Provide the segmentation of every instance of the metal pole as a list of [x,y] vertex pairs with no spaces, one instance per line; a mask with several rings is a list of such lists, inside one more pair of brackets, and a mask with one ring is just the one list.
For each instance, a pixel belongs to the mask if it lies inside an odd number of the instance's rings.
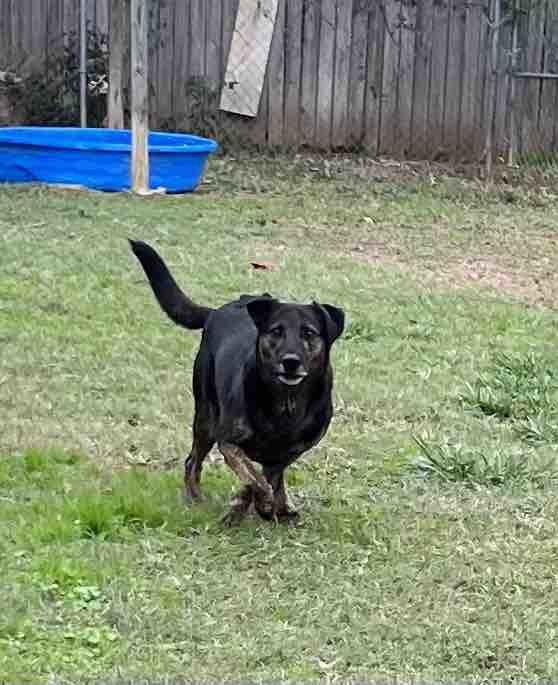
[[517,114],[516,89],[516,83],[513,74],[515,70],[517,59],[518,31],[518,13],[517,0],[514,0],[513,5],[512,45],[510,55],[509,101],[510,112],[509,133],[508,166],[513,166],[515,159],[517,143],[517,127],[516,118]]
[[490,67],[488,89],[488,104],[487,108],[488,112],[487,120],[486,141],[486,158],[485,162],[486,178],[491,183],[493,174],[494,134],[496,103],[498,84],[498,65],[501,7],[501,0],[491,0],[492,9],[489,20],[490,24],[490,28],[489,65]]
[[80,85],[80,124],[82,128],[87,127],[87,23],[86,8],[87,0],[80,0]]
[[512,72],[512,76],[515,78],[527,79],[554,80],[558,80],[558,73],[550,73],[540,72],[542,73],[534,72]]

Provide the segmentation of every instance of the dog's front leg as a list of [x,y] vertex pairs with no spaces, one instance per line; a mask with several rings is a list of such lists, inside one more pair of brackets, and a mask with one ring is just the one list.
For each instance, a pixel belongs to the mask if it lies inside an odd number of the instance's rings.
[[227,526],[236,525],[246,514],[254,498],[258,500],[258,509],[273,515],[273,504],[274,496],[272,487],[266,479],[238,446],[227,443],[219,444],[219,449],[223,455],[226,463],[235,473],[244,485],[240,493],[232,500],[230,509],[222,520]]
[[274,468],[264,468],[263,473],[273,490],[274,497],[273,506],[273,511],[269,514],[265,509],[260,511],[259,500],[255,496],[255,506],[261,517],[269,519],[274,518],[281,522],[294,522],[299,518],[299,514],[293,506],[288,495],[284,468],[272,469]]

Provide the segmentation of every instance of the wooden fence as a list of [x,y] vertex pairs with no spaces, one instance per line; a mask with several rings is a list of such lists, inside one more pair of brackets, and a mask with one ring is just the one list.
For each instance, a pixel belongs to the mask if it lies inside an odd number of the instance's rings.
[[[362,147],[372,154],[416,157],[479,157],[484,149],[487,124],[487,91],[490,80],[490,30],[486,0],[280,0],[259,113],[254,119],[221,113],[213,117],[217,126],[236,138],[269,147],[339,149]],[[195,127],[191,92],[187,86],[195,76],[210,90],[221,88],[239,0],[152,0],[150,19],[150,63],[152,126],[188,129]],[[495,115],[495,145],[501,152],[507,148],[513,110],[520,151],[539,146],[555,149],[557,144],[556,107],[558,103],[558,81],[517,81],[513,93],[509,71],[513,55],[516,68],[527,71],[557,70],[558,0],[543,0],[517,16],[515,39],[517,51],[513,52],[514,30],[511,21],[501,25]],[[0,69],[18,63],[29,53],[39,59],[59,48],[64,33],[78,28],[79,0],[0,0]],[[110,25],[110,0],[88,0],[88,19],[105,33]],[[125,31],[121,49],[125,64],[129,50]]]

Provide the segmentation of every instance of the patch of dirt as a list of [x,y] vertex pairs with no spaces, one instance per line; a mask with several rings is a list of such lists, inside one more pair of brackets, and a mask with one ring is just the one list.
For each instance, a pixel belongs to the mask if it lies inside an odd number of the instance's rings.
[[466,257],[462,259],[448,259],[444,263],[429,261],[418,262],[410,260],[408,255],[404,255],[397,251],[390,251],[388,247],[379,243],[372,243],[363,248],[354,248],[353,253],[364,258],[368,263],[400,267],[414,280],[425,285],[454,289],[464,289],[468,287],[475,287],[507,295],[522,302],[558,310],[558,272],[540,269],[526,270],[533,266],[527,263],[518,268],[492,257]]
[[[409,252],[409,247],[403,244],[399,248],[389,239],[384,242],[376,240],[354,245],[345,251],[352,257],[370,264],[400,269],[415,282],[426,287],[455,290],[474,288],[487,291],[487,293],[503,295],[527,304],[558,310],[558,271],[551,270],[552,260],[544,257],[544,237],[540,236],[537,255],[533,252],[523,258],[518,254],[459,257],[449,254],[442,248],[442,253],[423,258]],[[288,251],[288,246],[281,243],[272,244],[263,241],[251,244],[251,249],[247,254],[247,269],[251,268],[249,262],[255,259],[272,260],[275,268],[280,270]],[[338,246],[334,252],[339,255],[340,250]]]

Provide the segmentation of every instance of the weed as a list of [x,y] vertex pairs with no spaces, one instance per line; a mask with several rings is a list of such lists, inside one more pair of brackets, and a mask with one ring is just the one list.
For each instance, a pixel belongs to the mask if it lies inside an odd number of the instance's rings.
[[555,407],[552,407],[549,411],[541,412],[534,416],[529,416],[524,420],[519,422],[514,426],[514,430],[517,436],[524,441],[535,445],[550,444],[554,445],[558,444],[558,415]]
[[530,351],[527,355],[499,353],[487,373],[479,376],[473,385],[469,384],[462,398],[465,405],[483,414],[512,422],[514,432],[520,439],[533,444],[558,443],[558,375],[552,363]]
[[557,475],[555,460],[540,460],[520,450],[507,448],[492,448],[488,450],[468,447],[460,444],[450,445],[428,444],[425,439],[415,436],[414,439],[421,453],[421,457],[414,462],[418,470],[426,474],[432,474],[448,482],[461,482],[473,486],[514,486],[532,483],[536,485],[549,484]]
[[344,338],[349,341],[353,340],[358,341],[374,342],[377,337],[377,333],[374,332],[372,324],[362,320],[349,323],[344,334]]
[[537,356],[532,351],[525,355],[498,353],[487,375],[480,375],[474,384],[467,386],[467,392],[461,396],[465,404],[489,416],[494,416],[504,419],[525,419],[552,406],[558,392],[558,375],[552,366]]

